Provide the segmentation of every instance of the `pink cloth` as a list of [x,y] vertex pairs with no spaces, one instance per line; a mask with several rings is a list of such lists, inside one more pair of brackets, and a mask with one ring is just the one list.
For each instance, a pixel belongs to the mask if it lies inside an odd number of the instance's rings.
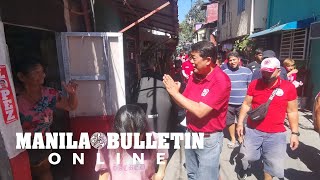
[[297,78],[297,73],[295,73],[291,74],[289,77],[288,75],[288,79],[290,82],[294,82]]
[[22,126],[24,132],[32,132],[32,134],[35,132],[40,132],[44,133],[46,132],[50,132],[50,127],[52,123],[53,117],[53,110],[55,110],[56,106],[57,100],[59,97],[59,91],[56,90],[52,88],[47,87],[43,87],[42,90],[42,97],[40,101],[36,104],[33,104],[28,101],[25,97],[21,95],[17,97],[17,101],[19,109],[19,114]]
[[[110,179],[113,180],[131,179],[138,180],[150,180],[155,173],[156,172],[155,167],[157,160],[157,153],[164,153],[164,159],[168,159],[168,149],[148,150],[141,150],[135,149],[123,150],[120,154],[120,164],[117,164],[116,157],[116,153],[118,153],[118,150],[112,150],[104,148],[98,151],[100,154],[100,162],[104,164],[96,164],[95,169],[97,171],[105,171],[110,173]],[[141,153],[144,153],[144,164],[140,164],[138,163],[133,165],[132,160],[133,153],[136,153],[139,158],[141,158]],[[152,133],[154,134],[154,138],[157,142],[156,133]]]

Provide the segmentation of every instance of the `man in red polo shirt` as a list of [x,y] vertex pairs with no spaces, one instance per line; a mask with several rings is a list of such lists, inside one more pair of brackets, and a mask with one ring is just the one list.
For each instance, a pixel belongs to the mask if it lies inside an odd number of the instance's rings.
[[231,83],[229,78],[216,64],[217,55],[215,50],[215,46],[210,42],[206,41],[202,41],[192,45],[191,50],[191,55],[190,60],[194,67],[194,74],[190,78],[183,94],[179,93],[180,84],[174,82],[170,76],[165,75],[163,81],[168,92],[177,103],[186,110],[187,126],[187,131],[192,132],[200,132],[204,133],[204,149],[185,149],[186,167],[189,180],[218,180],[219,174],[219,160],[222,146],[223,134],[222,132],[226,125],[226,116],[231,88]]
[[244,130],[243,122],[249,110],[258,108],[262,104],[266,103],[273,92],[276,93],[270,104],[266,116],[261,120],[254,120],[249,117],[245,129],[244,141],[241,147],[240,151],[244,156],[242,160],[243,169],[238,173],[238,179],[246,179],[249,165],[250,162],[259,160],[262,155],[263,159],[264,169],[264,180],[272,180],[273,177],[284,178],[284,160],[286,156],[286,130],[284,126],[284,122],[286,114],[287,113],[291,131],[292,131],[290,142],[291,149],[294,150],[298,147],[299,143],[298,136],[299,136],[298,127],[298,117],[297,94],[294,85],[288,81],[279,79],[281,69],[279,60],[273,57],[262,60],[261,67],[262,78],[252,81],[249,85],[247,93],[241,109],[237,126],[237,132],[240,137],[243,136]]
[[186,55],[186,59],[184,63],[182,63],[182,75],[183,73],[185,83],[189,82],[188,81],[188,80],[193,73],[193,65],[190,61],[190,57],[189,59],[188,55]]

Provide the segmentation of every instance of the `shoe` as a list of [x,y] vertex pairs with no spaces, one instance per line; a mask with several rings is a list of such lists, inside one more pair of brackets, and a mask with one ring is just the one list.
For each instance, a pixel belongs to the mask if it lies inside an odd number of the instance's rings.
[[237,177],[238,179],[241,180],[245,180],[247,178],[248,174],[247,171],[249,170],[244,170],[242,169],[238,172]]

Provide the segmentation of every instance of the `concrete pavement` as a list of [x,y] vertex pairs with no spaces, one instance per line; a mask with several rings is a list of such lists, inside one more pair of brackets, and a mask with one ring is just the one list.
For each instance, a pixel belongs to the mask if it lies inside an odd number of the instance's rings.
[[[320,139],[319,134],[313,131],[313,127],[311,118],[312,116],[311,112],[305,111],[300,111],[299,113],[300,141],[300,145],[298,149],[292,152],[288,145],[286,158],[285,163],[285,180],[320,180]],[[238,157],[239,147],[234,149],[230,149],[227,147],[228,139],[224,137],[224,143],[220,159],[220,163],[221,167],[220,172],[221,180],[237,180],[237,175],[236,173],[238,170],[240,162],[240,158]],[[183,165],[184,163],[184,155],[180,155],[185,152],[178,150],[173,155],[169,162],[166,172],[165,180],[187,180],[185,169]],[[259,180],[263,179],[263,166],[261,162],[262,161],[258,161],[252,164],[251,175],[246,179],[251,180]],[[291,132],[289,129],[287,132],[287,142],[288,144]]]
[[[300,139],[300,144],[298,150],[292,151],[288,145],[286,158],[285,163],[285,179],[292,180],[320,180],[320,139],[319,135],[313,130],[312,119],[311,121],[312,113],[310,112],[304,112],[300,111],[299,114]],[[220,161],[221,167],[221,172],[220,170],[222,180],[233,180],[237,179],[236,172],[238,169],[237,163],[239,163],[238,157],[236,158],[240,148],[230,149],[225,145],[230,141],[226,138],[224,138],[224,144],[222,152]],[[263,179],[263,166],[261,162],[255,162],[252,166],[251,176],[246,179],[250,180],[259,180]],[[287,142],[288,144],[291,132],[289,129],[287,132]],[[314,173],[318,171],[318,174]]]

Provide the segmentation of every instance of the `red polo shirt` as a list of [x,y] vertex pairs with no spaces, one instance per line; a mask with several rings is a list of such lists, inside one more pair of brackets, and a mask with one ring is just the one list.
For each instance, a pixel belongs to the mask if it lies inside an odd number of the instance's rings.
[[189,78],[192,73],[194,68],[192,63],[188,60],[187,60],[183,63],[182,64],[182,70],[184,70],[186,75],[188,75],[188,76],[187,80]]
[[256,129],[263,132],[273,133],[282,132],[286,131],[284,124],[288,102],[297,99],[297,93],[295,88],[293,84],[288,81],[284,80],[280,80],[278,77],[278,83],[271,88],[268,88],[266,83],[264,83],[262,79],[255,80],[250,83],[248,89],[247,94],[253,97],[252,102],[252,108],[255,109],[260,105],[267,102],[268,99],[272,93],[275,88],[280,87],[280,90],[277,91],[276,95],[270,104],[268,110],[267,114],[264,120],[260,121],[252,121],[249,117],[247,123],[248,127]]
[[193,114],[187,111],[186,115],[187,119],[187,128],[193,131],[198,132],[214,132],[221,131],[225,128],[226,124],[226,116],[230,94],[231,88],[231,83],[229,78],[220,68],[216,66],[211,73],[201,80],[196,79],[196,74],[190,77],[186,88],[183,94],[185,97],[196,102],[201,102],[211,107],[212,111],[208,115],[203,118],[198,118]]

